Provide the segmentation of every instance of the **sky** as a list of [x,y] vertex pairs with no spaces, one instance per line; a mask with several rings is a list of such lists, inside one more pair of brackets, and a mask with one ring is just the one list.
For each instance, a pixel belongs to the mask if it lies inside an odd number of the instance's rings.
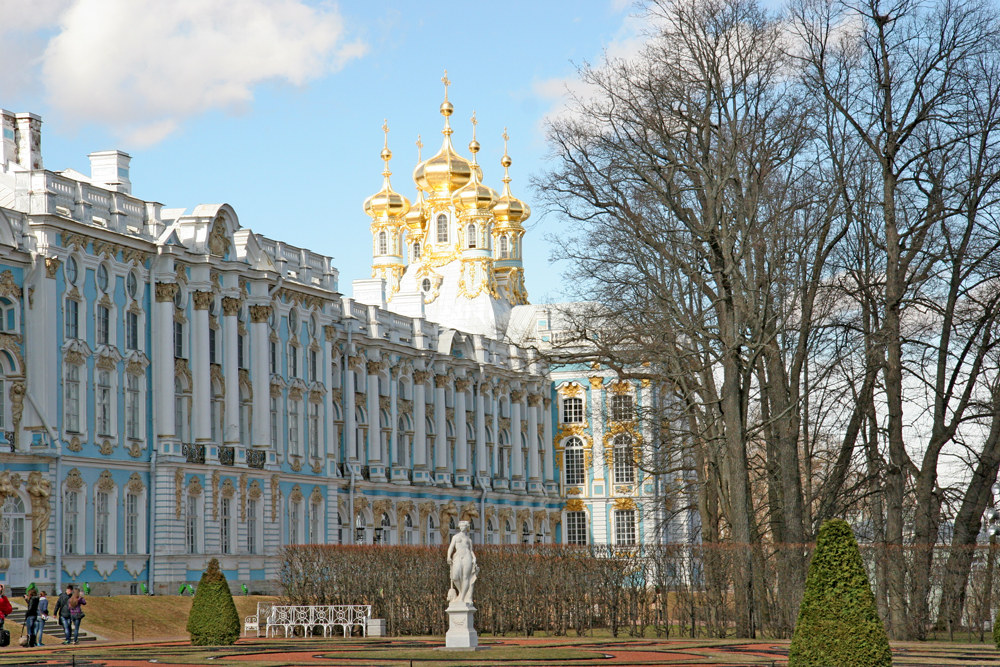
[[[335,3],[301,0],[0,0],[0,108],[41,115],[44,168],[90,173],[88,152],[118,148],[130,154],[133,195],[190,211],[198,204],[227,203],[234,207],[244,228],[333,257],[340,272],[340,292],[351,295],[350,281],[370,277],[371,237],[362,202],[381,187],[383,120],[388,120],[394,189],[413,200],[418,133],[427,159],[441,147],[443,72],[449,73],[455,147],[467,156],[473,110],[478,118],[479,159],[486,183],[500,191],[504,127],[508,131],[513,194],[534,205],[528,179],[546,169],[545,121],[565,109],[566,91],[578,89],[577,65],[634,49],[642,24],[629,0],[468,2],[460,3],[372,0]],[[562,233],[565,223],[535,206],[523,249],[526,279],[532,303],[556,301],[573,295],[560,287],[565,264],[550,261],[554,247],[547,238]]]

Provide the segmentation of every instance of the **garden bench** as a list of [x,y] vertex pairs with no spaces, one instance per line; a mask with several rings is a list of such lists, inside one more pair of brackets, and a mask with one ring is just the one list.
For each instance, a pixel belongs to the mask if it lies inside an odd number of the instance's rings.
[[258,614],[245,618],[244,631],[247,635],[254,630],[259,638],[262,628],[265,637],[276,636],[278,628],[282,629],[284,637],[289,637],[289,630],[294,634],[295,628],[302,627],[304,637],[312,634],[315,627],[323,627],[324,637],[331,635],[335,627],[341,628],[344,638],[348,637],[353,628],[357,626],[361,628],[363,636],[368,636],[368,623],[371,619],[372,605],[275,605],[268,603],[258,603]]

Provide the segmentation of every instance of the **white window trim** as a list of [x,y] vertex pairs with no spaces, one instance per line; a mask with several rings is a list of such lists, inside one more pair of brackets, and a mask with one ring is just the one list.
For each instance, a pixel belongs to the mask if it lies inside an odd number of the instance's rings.
[[[206,553],[205,534],[205,508],[206,506],[205,497],[207,493],[203,484],[203,490],[199,495],[195,496],[195,508],[197,513],[195,531],[195,545],[194,554],[190,553],[187,548],[186,534],[187,528],[187,506],[185,505],[182,516],[184,522],[183,527],[184,532],[183,549],[183,553],[190,555],[200,555]],[[190,492],[190,476],[185,486],[184,493],[185,504],[191,495]]]
[[[63,369],[62,405],[63,411],[63,428],[66,440],[71,440],[75,436],[83,442],[89,441],[87,402],[88,366],[63,362]],[[71,367],[76,367],[78,374],[77,411],[78,430],[74,431],[68,430],[68,402],[67,398],[68,376]]]
[[242,539],[239,546],[238,553],[257,556],[265,554],[264,547],[264,496],[254,501],[257,507],[253,515],[255,522],[255,531],[254,539],[256,548],[254,553],[250,552],[247,538],[250,525],[251,509],[248,502],[247,512],[248,520],[245,526],[238,526],[238,531]]
[[128,376],[137,378],[138,394],[138,425],[135,441],[145,441],[146,437],[146,388],[145,375],[126,373],[126,377],[122,391],[123,403],[123,408],[125,411],[125,427],[124,434],[126,439],[132,439],[127,437],[127,422],[128,418],[127,409]]
[[[93,375],[94,407],[95,429],[95,437],[115,443],[119,440],[118,402],[119,390],[119,379],[118,372],[114,370],[105,371],[95,368]],[[99,405],[97,400],[98,384],[101,372],[108,372],[110,382],[109,399],[109,413],[110,433],[106,434],[101,434],[97,433],[98,416]]]
[[[148,489],[144,488],[139,494],[133,494],[126,489],[123,499],[122,523],[123,527],[123,553],[130,556],[135,555],[147,555],[147,546],[146,542],[147,532],[146,528],[147,524],[147,510],[148,504],[147,497]],[[135,495],[137,499],[137,554],[127,554],[127,495]]]
[[67,494],[71,492],[77,493],[77,517],[78,521],[76,535],[74,557],[79,556],[86,555],[86,537],[88,534],[88,503],[89,494],[88,485],[84,484],[79,490],[71,490],[65,482],[62,484],[63,494],[63,500],[65,500]]
[[92,520],[91,524],[94,540],[94,547],[93,551],[95,556],[118,555],[122,552],[118,547],[117,533],[118,529],[119,488],[117,483],[112,490],[107,492],[108,496],[109,523],[108,530],[108,550],[106,554],[97,554],[97,530],[98,526],[97,515],[97,502],[98,494],[102,492],[95,483],[92,488],[91,499],[91,509],[90,513]]

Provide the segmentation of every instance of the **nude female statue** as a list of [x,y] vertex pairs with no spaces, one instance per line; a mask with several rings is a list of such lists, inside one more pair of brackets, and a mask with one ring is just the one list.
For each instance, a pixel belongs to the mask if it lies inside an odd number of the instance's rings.
[[468,605],[472,605],[473,589],[479,570],[476,558],[472,550],[472,540],[469,534],[469,522],[462,520],[459,524],[459,531],[452,539],[447,552],[447,562],[451,567],[451,589],[448,596],[449,602],[462,602]]

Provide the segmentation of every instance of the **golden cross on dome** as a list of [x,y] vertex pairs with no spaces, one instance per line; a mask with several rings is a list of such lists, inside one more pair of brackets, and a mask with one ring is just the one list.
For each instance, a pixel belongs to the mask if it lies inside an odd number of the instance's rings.
[[505,155],[507,152],[507,143],[509,139],[506,126],[504,128],[504,133],[503,131],[502,137],[505,143]]
[[478,124],[475,111],[473,111],[471,122],[473,126],[473,140],[475,140],[476,132],[476,127]]
[[418,162],[421,161],[421,154],[423,145],[421,139],[421,135],[418,134],[418,138],[415,144],[418,148]]
[[441,80],[445,87],[445,101],[449,100],[448,99],[448,87],[451,83],[449,79],[447,73],[446,68],[444,71],[444,75]]
[[381,129],[383,129],[385,136],[385,145],[387,148],[387,139],[389,131],[389,129],[387,123],[387,119],[384,119],[384,121]]

